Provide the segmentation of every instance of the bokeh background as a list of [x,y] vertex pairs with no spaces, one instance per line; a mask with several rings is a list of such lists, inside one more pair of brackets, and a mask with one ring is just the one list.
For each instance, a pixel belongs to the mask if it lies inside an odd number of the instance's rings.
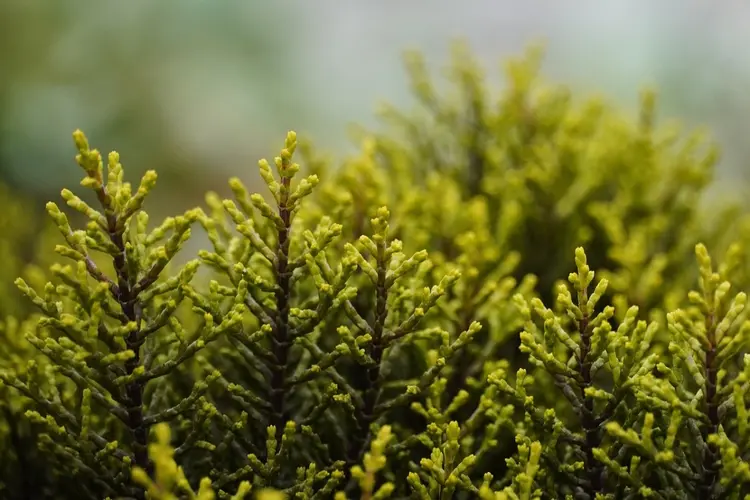
[[0,180],[16,192],[41,201],[56,197],[62,187],[75,185],[81,176],[73,161],[72,130],[82,128],[101,151],[118,150],[133,183],[145,169],[158,169],[161,181],[149,209],[172,213],[200,202],[206,189],[224,190],[228,176],[242,175],[255,180],[257,158],[276,155],[288,128],[339,158],[353,148],[346,131],[349,123],[373,125],[373,109],[380,100],[407,105],[410,98],[400,57],[405,49],[421,49],[437,72],[447,61],[451,41],[465,38],[499,86],[500,60],[519,53],[530,42],[546,40],[545,74],[551,79],[570,85],[576,93],[599,92],[627,109],[637,106],[638,88],[648,84],[660,90],[660,115],[708,128],[722,147],[723,156],[714,193],[738,191],[750,173],[750,56],[750,3],[737,1],[711,2],[691,0],[581,2],[427,0],[411,2],[350,0],[282,1],[134,0],[121,2],[1,0],[0,5]]

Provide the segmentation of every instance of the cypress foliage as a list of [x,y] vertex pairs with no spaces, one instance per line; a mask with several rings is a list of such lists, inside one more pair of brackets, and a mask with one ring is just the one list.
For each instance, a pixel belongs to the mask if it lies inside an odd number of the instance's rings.
[[[546,84],[538,77],[539,49],[506,64],[507,86],[493,94],[467,48],[458,45],[449,72],[453,96],[442,95],[418,54],[408,54],[407,65],[418,107],[413,113],[384,107],[384,128],[360,132],[361,150],[335,167],[290,131],[277,157],[257,164],[268,192],[250,194],[240,178],[230,179],[231,200],[208,192],[204,206],[152,224],[144,205],[156,184],[156,172],[146,172],[136,189],[127,180],[117,152],[104,159],[79,130],[74,135],[78,163],[96,206],[68,189],[61,192],[70,211],[50,202],[46,207],[60,245],[44,232],[38,246],[56,250],[56,256],[33,250],[33,264],[25,265],[12,243],[26,237],[12,218],[1,218],[2,277],[12,273],[25,301],[2,289],[0,374],[3,498],[181,499],[248,498],[592,499],[750,499],[750,436],[748,414],[750,319],[747,314],[747,214],[731,204],[706,209],[700,202],[718,155],[704,139],[656,122],[654,93],[643,91],[638,118],[628,119],[599,99],[575,102],[565,88]],[[210,245],[193,256],[178,256],[195,230],[206,234]],[[723,258],[717,267],[708,251]]]

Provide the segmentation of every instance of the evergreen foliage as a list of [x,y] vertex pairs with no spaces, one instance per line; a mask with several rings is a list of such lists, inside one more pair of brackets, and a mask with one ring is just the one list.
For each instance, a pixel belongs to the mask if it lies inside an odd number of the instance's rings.
[[[406,59],[419,108],[412,114],[385,107],[383,129],[361,132],[362,150],[335,168],[291,131],[273,162],[258,162],[268,193],[250,194],[240,178],[230,179],[231,200],[209,192],[204,206],[153,224],[143,206],[156,185],[156,172],[147,172],[135,189],[127,180],[117,152],[103,159],[79,130],[73,135],[87,195],[61,191],[69,211],[51,202],[46,207],[60,243],[43,231],[38,246],[55,249],[57,257],[34,251],[33,264],[24,265],[12,243],[25,237],[15,215],[0,219],[1,277],[13,272],[25,302],[2,290],[0,376],[3,498],[150,499],[334,498],[507,499],[750,499],[749,349],[747,215],[734,205],[706,208],[700,202],[718,155],[701,137],[656,124],[654,93],[644,91],[638,118],[632,121],[598,99],[575,102],[565,88],[545,84],[538,76],[539,50],[506,64],[507,86],[495,96],[466,48],[458,48],[449,72],[454,94],[444,98],[416,53]],[[209,245],[194,257],[179,255],[195,230],[207,234]],[[717,267],[707,248],[724,257]]]

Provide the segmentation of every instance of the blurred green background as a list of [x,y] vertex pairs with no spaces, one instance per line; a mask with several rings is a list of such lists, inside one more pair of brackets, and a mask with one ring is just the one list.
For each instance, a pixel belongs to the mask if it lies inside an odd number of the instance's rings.
[[117,148],[133,183],[145,169],[158,169],[161,184],[149,202],[151,210],[172,213],[200,202],[207,188],[223,191],[230,174],[256,179],[256,160],[277,153],[288,128],[337,156],[348,152],[347,123],[373,124],[372,108],[380,99],[408,105],[409,94],[400,56],[407,47],[422,50],[437,71],[447,60],[450,43],[458,37],[467,40],[496,82],[500,61],[535,40],[547,40],[546,74],[580,92],[599,92],[629,108],[636,106],[638,88],[646,83],[660,89],[660,115],[683,119],[688,125],[703,125],[710,129],[724,152],[715,192],[726,194],[748,176],[750,108],[750,57],[750,4],[739,2],[703,2],[696,0],[577,2],[573,5],[539,0],[520,2],[428,0],[413,2],[349,0],[283,1],[133,0],[126,2],[1,0],[0,5],[0,181],[19,193],[42,200],[56,198],[62,186],[74,186],[81,177],[73,161],[72,130],[83,128],[94,146],[106,152]]

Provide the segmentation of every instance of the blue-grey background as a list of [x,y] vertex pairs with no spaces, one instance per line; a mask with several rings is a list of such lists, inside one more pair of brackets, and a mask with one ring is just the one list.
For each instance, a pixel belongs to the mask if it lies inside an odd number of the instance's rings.
[[81,178],[73,162],[72,130],[82,128],[101,151],[118,150],[133,182],[145,169],[156,168],[161,178],[156,205],[171,212],[199,202],[205,189],[222,189],[230,175],[245,175],[254,181],[257,158],[276,154],[289,128],[340,158],[352,148],[346,135],[349,122],[373,124],[373,109],[380,99],[407,105],[410,101],[400,57],[405,49],[421,49],[437,72],[447,61],[450,43],[458,37],[467,40],[498,86],[501,60],[520,53],[528,43],[545,39],[547,48],[544,70],[549,79],[568,84],[578,93],[598,92],[627,109],[634,108],[641,85],[657,86],[660,94],[660,114],[710,129],[724,151],[716,190],[731,190],[750,170],[749,126],[750,122],[750,4],[738,1],[661,0],[578,1],[574,2],[477,0],[470,2],[444,0],[400,1],[331,0],[231,1],[202,0],[58,1],[3,0],[0,4],[0,180],[29,195],[48,198]]

